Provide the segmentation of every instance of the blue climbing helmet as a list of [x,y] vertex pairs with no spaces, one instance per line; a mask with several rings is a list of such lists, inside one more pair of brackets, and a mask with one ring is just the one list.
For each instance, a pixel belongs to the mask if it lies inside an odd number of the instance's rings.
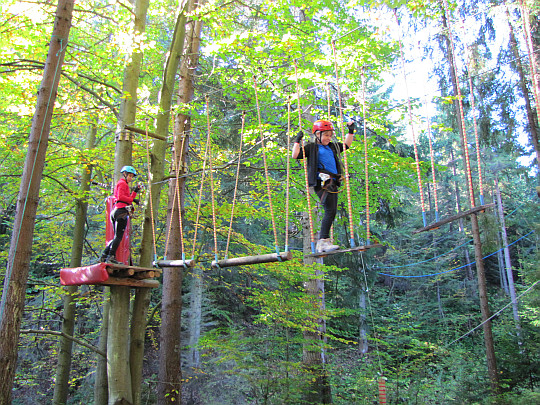
[[134,167],[130,166],[123,166],[121,170],[120,169],[120,173],[130,173],[134,175],[135,176],[137,176],[137,173]]

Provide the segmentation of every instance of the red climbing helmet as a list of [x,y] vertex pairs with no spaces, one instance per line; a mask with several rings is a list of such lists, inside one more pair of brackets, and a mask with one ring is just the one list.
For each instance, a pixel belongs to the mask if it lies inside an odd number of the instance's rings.
[[313,126],[312,133],[316,133],[316,131],[326,131],[330,130],[333,131],[333,126],[331,122],[326,120],[318,120],[314,122]]

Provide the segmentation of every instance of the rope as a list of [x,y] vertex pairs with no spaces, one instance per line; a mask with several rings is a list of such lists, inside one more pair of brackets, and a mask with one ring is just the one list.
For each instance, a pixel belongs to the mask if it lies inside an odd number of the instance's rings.
[[[286,192],[285,215],[285,246],[284,251],[288,253],[289,247],[289,208],[290,186],[290,155],[291,154],[287,153],[286,166]],[[287,103],[287,151],[291,150],[290,149],[291,127],[291,100],[288,96]]]
[[368,155],[367,130],[366,114],[365,85],[365,78],[364,71],[363,67],[361,71],[362,87],[362,100],[363,122],[363,129],[364,135],[363,139],[364,145],[365,176],[365,186],[366,208],[366,244],[369,245],[370,243],[370,213],[369,190],[369,178]]
[[255,95],[260,136],[261,136],[261,146],[263,154],[263,163],[264,167],[268,198],[274,237],[276,253],[277,253],[279,257],[279,248],[276,225],[274,215],[269,175],[267,161],[266,157],[264,135],[262,127],[262,123],[260,109],[258,98],[258,93],[256,76],[253,76]]
[[[411,276],[403,275],[396,275],[379,272],[378,274],[391,277],[400,278],[417,278],[430,277],[444,274],[452,272],[471,265],[477,263],[474,261],[461,266],[445,271],[437,273],[420,275],[409,275]],[[484,257],[483,256],[483,260],[501,251],[506,248],[511,246],[521,240],[525,238],[536,231],[530,231],[530,232],[504,247]]]
[[484,321],[469,331],[453,341],[447,344],[446,347],[447,347],[467,336],[486,323],[490,321],[501,313],[507,308],[511,305],[517,303],[519,299],[530,292],[540,281],[540,280],[537,280],[514,300],[512,300],[502,308]]
[[[349,176],[347,154],[347,150],[344,143],[344,147],[343,155],[345,175],[346,189],[348,207],[349,219],[349,223],[350,243],[351,247],[355,247],[354,234],[353,224],[352,207],[352,202],[350,188],[350,180]],[[331,41],[333,53],[336,81],[337,90],[338,94],[339,110],[339,127],[342,132],[342,136],[343,142],[345,141],[345,134],[343,130],[343,111],[339,79],[339,74],[337,60],[337,54],[336,50],[335,41]]]
[[[328,121],[331,121],[331,95],[330,84],[328,81],[326,86],[327,98],[327,113]],[[334,241],[334,224],[332,223],[330,230],[330,235],[331,241]]]
[[409,118],[409,122],[412,134],[416,168],[417,179],[419,190],[421,204],[422,216],[424,226],[427,226],[426,212],[422,180],[421,176],[419,156],[412,112],[412,108],[408,88],[404,58],[404,54],[402,46],[402,41],[401,28],[397,14],[397,10],[394,8],[394,14],[398,28],[398,32],[399,38],[398,42],[400,53],[400,59],[404,80],[405,89],[407,101],[407,109]]
[[[364,278],[365,289],[368,300],[368,304],[370,312],[370,317],[373,331],[376,331],[375,324],[373,310],[371,303],[370,291],[368,285],[365,265],[362,252],[358,255],[360,256],[362,267],[362,271]],[[382,368],[382,363],[378,343],[378,339],[374,339],[377,355],[379,367],[379,371],[381,376],[383,375]]]
[[481,165],[480,146],[477,125],[476,115],[475,100],[471,72],[472,70],[469,57],[468,70],[469,72],[468,79],[470,95],[471,107],[473,119],[473,124],[475,136],[476,151],[477,159],[477,167],[479,179],[480,204],[484,206],[483,182]]
[[206,171],[206,166],[207,160],[209,153],[209,145],[208,138],[211,136],[208,130],[207,140],[205,148],[205,152],[203,162],[202,174],[201,183],[199,191],[199,199],[197,208],[196,219],[194,227],[194,236],[192,246],[192,258],[196,257],[195,256],[196,243],[198,234],[200,215],[202,199],[203,188],[205,179]]
[[[311,251],[314,255],[315,251],[315,240],[313,220],[311,202],[308,177],[307,160],[305,157],[305,146],[302,140],[300,140],[300,145],[302,149],[304,173],[306,191],[306,195],[308,208],[308,218],[310,231],[311,245]],[[297,64],[295,58],[294,63],[297,95],[299,127],[299,131],[302,131],[302,112],[300,100],[300,90],[298,76]]]
[[443,0],[443,3],[446,17],[448,24],[448,36],[450,44],[451,53],[450,57],[451,59],[451,64],[456,80],[456,84],[457,98],[461,122],[460,121],[461,128],[462,140],[466,164],[467,178],[469,193],[471,208],[476,206],[475,202],[470,163],[465,123],[463,104],[461,91],[458,80],[458,73],[455,56],[455,50],[451,26],[450,15],[448,8],[448,4],[447,0]]
[[434,195],[435,211],[435,221],[439,221],[439,210],[438,203],[437,184],[435,172],[435,167],[434,152],[432,138],[430,117],[428,115],[428,123],[427,127],[429,144],[432,173],[432,178]]
[[225,252],[224,258],[227,259],[230,241],[231,237],[234,214],[236,199],[238,186],[238,182],[240,170],[242,153],[243,139],[245,120],[245,111],[242,114],[242,124],[240,137],[240,141],[238,161],[236,175],[234,190],[231,211],[230,221]]
[[211,203],[212,207],[212,219],[213,229],[214,247],[215,257],[216,263],[218,260],[218,253],[217,236],[216,213],[215,205],[214,186],[213,175],[212,158],[212,154],[210,149],[211,141],[211,128],[210,123],[209,102],[209,98],[210,97],[206,96],[206,105],[207,127],[207,150],[209,151],[208,156],[209,169],[210,179]]
[[[172,200],[176,199],[177,201],[179,220],[180,246],[181,245],[182,258],[185,262],[184,237],[183,226],[182,205],[179,186],[179,181],[180,163],[184,149],[186,137],[185,132],[182,139],[180,151],[180,155],[175,149],[175,157],[174,155],[175,163],[176,180],[175,183],[175,196]],[[174,201],[173,204],[174,207]]]
[[151,223],[154,257],[154,261],[157,261],[156,232],[155,231],[155,222],[153,205],[152,190],[151,176],[150,161],[149,145],[148,134],[148,123],[145,119],[145,131],[146,133],[145,138],[147,163],[148,183],[149,197],[150,209]]
[[522,11],[522,15],[524,38],[526,43],[530,69],[531,71],[531,79],[533,90],[534,100],[535,100],[538,123],[540,123],[540,101],[538,83],[536,79],[537,77],[536,63],[533,59],[534,49],[532,43],[532,38],[529,19],[529,13],[527,8],[523,0],[520,0],[520,6]]

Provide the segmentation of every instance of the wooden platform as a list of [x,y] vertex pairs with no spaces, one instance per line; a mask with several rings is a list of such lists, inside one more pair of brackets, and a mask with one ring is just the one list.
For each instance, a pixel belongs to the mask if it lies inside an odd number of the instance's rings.
[[378,243],[374,244],[358,246],[353,248],[342,249],[330,251],[320,252],[303,255],[306,257],[316,257],[314,258],[325,257],[331,255],[347,253],[354,252],[361,252],[366,251],[373,248],[378,248],[383,247],[383,245]]
[[462,211],[457,214],[431,224],[425,227],[413,231],[413,235],[421,232],[433,230],[438,228],[443,225],[457,220],[464,217],[477,213],[482,213],[487,209],[493,207],[496,203],[487,204],[478,206],[466,211]]
[[64,268],[60,270],[60,280],[62,285],[106,285],[110,286],[115,285],[121,286],[154,288],[159,286],[159,281],[153,279],[161,274],[161,269],[130,266],[124,264],[106,263],[97,263],[97,264],[75,268]]

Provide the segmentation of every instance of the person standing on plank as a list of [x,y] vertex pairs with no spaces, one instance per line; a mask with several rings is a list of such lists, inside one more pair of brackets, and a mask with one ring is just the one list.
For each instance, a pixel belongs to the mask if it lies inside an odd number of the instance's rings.
[[326,120],[318,120],[313,125],[312,132],[315,137],[315,142],[309,142],[302,148],[300,144],[304,135],[301,130],[294,139],[292,151],[292,158],[297,159],[307,158],[308,178],[308,184],[318,196],[324,209],[324,214],[321,224],[319,239],[316,246],[316,252],[322,252],[336,250],[339,246],[333,244],[330,238],[330,229],[337,213],[338,195],[338,189],[341,184],[342,172],[339,156],[343,151],[349,148],[352,144],[356,127],[353,121],[347,122],[348,132],[344,142],[333,142],[334,129],[332,123]]
[[122,176],[117,183],[114,190],[114,195],[115,199],[114,208],[109,216],[112,223],[114,231],[114,238],[108,243],[101,256],[100,262],[118,263],[116,256],[116,252],[122,239],[128,223],[128,218],[133,209],[133,202],[138,204],[139,201],[136,197],[142,188],[138,183],[131,192],[129,184],[137,175],[136,170],[131,166],[123,166],[120,172]]

